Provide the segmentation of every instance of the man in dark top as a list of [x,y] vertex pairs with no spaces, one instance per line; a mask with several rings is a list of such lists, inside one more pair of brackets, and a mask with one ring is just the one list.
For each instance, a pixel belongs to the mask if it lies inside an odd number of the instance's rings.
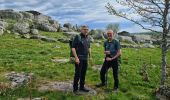
[[105,51],[104,52],[105,56],[105,60],[101,69],[100,74],[101,83],[100,83],[95,86],[100,87],[107,85],[106,84],[106,78],[105,76],[109,68],[112,67],[113,71],[114,81],[114,86],[113,90],[116,91],[117,91],[119,82],[118,75],[118,58],[121,54],[121,52],[120,43],[116,40],[113,38],[115,34],[112,30],[108,30],[107,33],[108,40],[104,42],[104,47]]
[[[75,94],[78,90],[78,81],[80,85],[79,90],[85,92],[89,92],[89,90],[84,87],[85,81],[85,77],[88,64],[88,53],[90,57],[90,42],[88,36],[88,27],[86,26],[81,26],[81,31],[80,35],[75,36],[75,37],[72,43],[72,52],[75,58],[75,72],[73,84],[73,91]],[[80,83],[79,81],[80,79]]]

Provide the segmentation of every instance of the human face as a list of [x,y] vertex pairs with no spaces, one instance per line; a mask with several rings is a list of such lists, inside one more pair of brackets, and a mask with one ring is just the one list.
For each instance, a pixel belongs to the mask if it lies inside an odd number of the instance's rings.
[[83,27],[81,30],[81,33],[85,34],[83,35],[88,35],[88,28],[87,27]]
[[114,33],[110,31],[108,31],[107,34],[107,36],[109,40],[113,39]]

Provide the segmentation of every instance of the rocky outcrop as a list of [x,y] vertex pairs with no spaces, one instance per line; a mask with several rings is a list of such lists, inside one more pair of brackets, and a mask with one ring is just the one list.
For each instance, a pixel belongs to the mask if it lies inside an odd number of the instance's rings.
[[14,23],[13,32],[16,32],[20,34],[25,34],[30,33],[30,31],[29,24],[25,22],[17,22],[15,25]]
[[8,10],[0,10],[0,18],[3,19],[8,19],[6,18],[17,20],[22,20],[23,19],[23,15],[22,14],[11,9],[6,9]]
[[118,36],[118,40],[119,40],[123,42],[134,43],[132,44],[136,43],[132,40],[132,37],[126,36]]
[[36,28],[43,31],[53,32],[57,32],[57,30],[54,26],[47,22],[38,22],[35,24],[35,28]]
[[34,15],[31,13],[26,12],[22,11],[18,12],[22,14],[24,19],[34,19]]
[[144,43],[150,41],[151,41],[151,35],[133,35],[132,38],[133,41],[137,43]]
[[118,35],[123,36],[131,36],[129,32],[123,31],[121,32],[119,32]]
[[[24,34],[27,33],[28,30],[27,29],[25,30],[25,28],[22,30],[18,28],[22,27],[19,25],[19,27],[17,27],[18,26],[18,21],[22,21],[22,22],[29,22],[29,24],[30,26],[34,26],[34,28],[36,28],[43,31],[56,32],[58,29],[59,28],[59,23],[56,21],[51,19],[51,17],[42,14],[36,11],[20,11],[20,12],[17,12],[17,11],[11,10],[10,8],[9,10],[0,10],[0,19],[12,19],[12,20],[16,20],[17,21],[17,24],[15,24],[15,26],[14,26],[14,30],[17,30],[18,31],[18,29],[19,29],[19,33]],[[23,27],[29,26],[25,24],[24,25]],[[15,29],[17,27],[17,29]],[[17,25],[17,26],[16,25]],[[36,27],[35,27],[36,26]]]

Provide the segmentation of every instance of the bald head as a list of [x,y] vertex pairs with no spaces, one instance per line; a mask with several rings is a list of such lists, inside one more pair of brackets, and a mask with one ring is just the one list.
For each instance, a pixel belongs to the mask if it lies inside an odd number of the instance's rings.
[[112,30],[107,30],[107,35],[108,39],[111,39],[109,40],[113,39],[113,37],[115,34],[116,33]]

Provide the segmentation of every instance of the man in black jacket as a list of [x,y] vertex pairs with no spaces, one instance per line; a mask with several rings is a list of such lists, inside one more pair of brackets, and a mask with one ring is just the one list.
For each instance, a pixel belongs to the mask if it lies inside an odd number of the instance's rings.
[[117,91],[119,82],[118,75],[118,58],[121,54],[121,49],[119,41],[115,40],[114,37],[115,33],[111,30],[108,30],[107,33],[108,41],[107,39],[104,43],[104,47],[105,51],[104,52],[105,56],[105,60],[101,69],[100,74],[101,83],[96,85],[97,87],[101,87],[106,85],[106,78],[105,76],[107,72],[110,67],[113,69],[114,83],[114,85],[113,90],[116,91]]
[[89,90],[84,87],[85,83],[85,77],[88,64],[88,56],[90,56],[90,42],[88,36],[88,27],[86,26],[81,26],[81,31],[80,35],[75,36],[75,37],[72,43],[72,52],[75,58],[75,72],[73,84],[73,91],[75,94],[78,90],[78,81],[80,85],[79,90],[85,92],[89,92]]

